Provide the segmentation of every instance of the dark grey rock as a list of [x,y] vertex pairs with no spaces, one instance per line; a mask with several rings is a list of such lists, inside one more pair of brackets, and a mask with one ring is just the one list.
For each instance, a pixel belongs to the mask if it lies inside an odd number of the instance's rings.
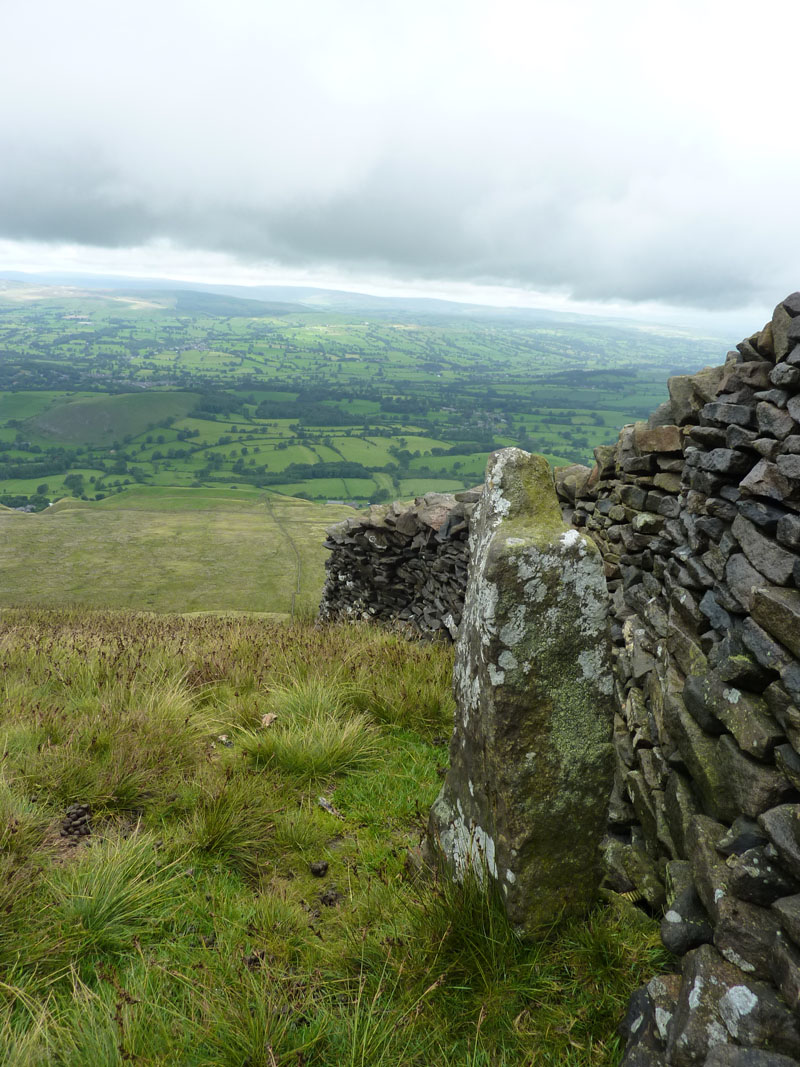
[[740,855],[752,849],[765,845],[769,839],[755,820],[743,815],[735,820],[730,828],[717,843],[717,850],[724,855]]
[[795,482],[800,479],[800,455],[794,454],[786,454],[777,456],[776,463],[779,473],[787,479]]
[[800,878],[800,804],[783,804],[761,814],[759,824],[777,850],[781,863],[796,878]]
[[757,463],[746,477],[740,481],[739,486],[742,492],[757,496],[760,496],[782,501],[789,496],[791,489],[788,479],[781,473],[776,465],[765,458]]
[[777,525],[776,532],[777,540],[782,544],[795,550],[800,549],[800,516],[793,514],[786,514],[779,521]]
[[718,739],[716,752],[721,773],[726,776],[729,789],[738,812],[756,818],[768,809],[793,796],[794,790],[783,774],[773,766],[756,761],[743,753],[731,736],[724,735]]
[[722,733],[723,727],[732,733],[743,751],[761,760],[769,756],[778,742],[783,739],[783,732],[768,710],[766,702],[761,698],[738,689],[722,679],[713,671],[701,677],[691,676],[687,678],[683,692],[684,702],[700,726],[708,732]]
[[772,905],[773,912],[778,916],[782,930],[786,935],[796,946],[800,946],[800,893],[776,900]]
[[750,611],[754,590],[766,584],[764,576],[751,565],[743,553],[733,553],[726,564],[725,580],[732,593],[743,608]]
[[743,1046],[764,1047],[791,1056],[800,1051],[800,1034],[796,1019],[770,987],[765,984],[746,978],[738,968],[725,961],[713,947],[704,945],[684,956],[681,991],[671,1025],[667,1049],[667,1061],[674,1067],[692,1067],[706,1063],[709,1055],[714,1049],[738,1043]]
[[779,921],[770,910],[729,895],[732,891],[729,877],[729,893],[721,897],[717,903],[714,933],[714,944],[720,954],[748,975],[764,981],[769,981],[771,977],[771,959],[777,934],[779,930]]
[[800,1012],[800,950],[779,931],[776,936],[771,957],[771,977],[779,989],[785,1002],[796,1015]]
[[762,534],[755,525],[739,515],[734,521],[732,531],[751,565],[771,582],[784,586],[791,578],[796,558],[794,554],[784,549]]
[[662,941],[667,949],[677,955],[682,955],[701,944],[711,943],[713,935],[713,927],[693,885],[678,893],[668,907],[662,920],[660,929]]
[[703,1067],[797,1067],[799,1061],[788,1056],[762,1049],[729,1045],[719,1045],[712,1049],[705,1061]]
[[790,649],[796,656],[800,656],[800,591],[765,584],[754,592],[751,609],[754,620],[775,639]]
[[800,887],[782,868],[771,859],[770,851],[765,845],[758,845],[738,855],[731,855],[727,860],[729,890],[740,899],[766,908],[779,898],[792,894]]
[[707,422],[724,426],[732,424],[743,426],[751,426],[754,420],[754,413],[749,406],[742,404],[733,404],[720,401],[706,404],[701,410],[700,414],[702,419]]
[[[743,619],[741,626],[741,634],[744,645],[753,654],[760,665],[768,672],[780,672],[790,661],[789,653],[781,644],[776,641],[760,626],[750,617]],[[765,688],[765,684],[758,684],[754,679],[751,687],[761,689]],[[765,679],[769,682],[774,678],[773,674]]]

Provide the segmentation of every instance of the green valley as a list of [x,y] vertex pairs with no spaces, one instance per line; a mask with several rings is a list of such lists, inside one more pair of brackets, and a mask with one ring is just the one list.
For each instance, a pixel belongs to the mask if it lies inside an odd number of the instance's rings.
[[330,306],[306,296],[304,303],[271,302],[203,292],[43,287],[0,281],[0,502],[39,509],[64,496],[97,502],[137,485],[176,489],[261,490],[289,497],[365,503],[469,486],[481,477],[489,451],[514,444],[545,454],[554,463],[590,461],[592,447],[612,440],[621,424],[647,415],[666,395],[666,376],[699,368],[718,350],[719,342],[610,320],[423,302],[353,300]]

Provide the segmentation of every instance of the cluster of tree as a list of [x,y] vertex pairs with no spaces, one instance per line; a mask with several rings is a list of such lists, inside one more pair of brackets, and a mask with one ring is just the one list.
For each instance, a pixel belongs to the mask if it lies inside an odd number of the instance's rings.
[[38,493],[29,496],[8,494],[0,494],[0,504],[10,508],[19,508],[32,507],[36,512],[41,511],[48,507],[50,502],[46,496]]

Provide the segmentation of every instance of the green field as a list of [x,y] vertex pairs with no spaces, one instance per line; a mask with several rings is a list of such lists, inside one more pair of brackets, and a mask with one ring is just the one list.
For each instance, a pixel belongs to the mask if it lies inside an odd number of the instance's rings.
[[228,489],[246,487],[316,500],[341,499],[362,505],[431,489],[459,489],[479,480],[491,450],[513,444],[545,454],[554,463],[591,462],[593,447],[613,440],[622,424],[644,417],[666,397],[666,377],[715,362],[722,343],[676,332],[588,318],[486,309],[407,307],[345,310],[254,301],[199,292],[68,291],[10,283],[0,293],[0,500],[17,507],[26,502],[38,508],[65,495],[86,501],[100,500],[135,486]]
[[24,514],[3,509],[0,513],[0,606],[31,605],[117,607],[164,612],[239,611],[284,615],[315,611],[324,575],[324,527],[353,512],[350,508],[315,504],[257,490],[169,489],[138,487],[96,503],[66,500],[38,514]]

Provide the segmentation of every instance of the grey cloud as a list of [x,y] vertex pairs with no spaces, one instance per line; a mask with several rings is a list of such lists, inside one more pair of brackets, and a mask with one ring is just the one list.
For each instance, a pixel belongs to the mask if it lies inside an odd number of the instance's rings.
[[[501,38],[513,60],[484,41],[491,9],[482,3],[444,4],[430,26],[423,3],[389,4],[383,14],[355,0],[331,6],[313,1],[292,9],[237,0],[161,8],[148,0],[126,9],[130,24],[112,23],[104,5],[84,0],[86,19],[69,21],[59,4],[41,0],[53,33],[44,43],[29,40],[30,14],[9,13],[12,59],[1,74],[17,105],[0,116],[0,237],[122,248],[165,238],[183,247],[227,252],[248,261],[440,279],[569,291],[576,299],[654,301],[715,309],[771,298],[800,285],[800,213],[792,208],[800,182],[800,149],[792,138],[776,139],[775,87],[752,85],[763,112],[742,121],[741,134],[698,83],[696,104],[655,65],[651,78],[645,63],[634,71],[618,26],[595,24],[571,41],[580,62],[563,65],[540,45],[527,62],[514,43],[515,25]],[[504,2],[496,10],[541,26],[546,35],[551,5]],[[756,151],[743,137],[769,109],[769,151]],[[448,46],[447,26],[458,28],[461,53]],[[692,19],[692,5],[677,3],[675,18]],[[719,75],[727,74],[723,56],[707,60]],[[637,8],[623,4],[625,17],[635,21]],[[589,0],[576,3],[589,19]]]

